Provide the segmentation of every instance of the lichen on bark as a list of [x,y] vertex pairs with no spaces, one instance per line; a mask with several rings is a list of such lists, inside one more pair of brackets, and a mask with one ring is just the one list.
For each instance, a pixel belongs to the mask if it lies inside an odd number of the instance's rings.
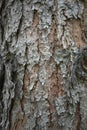
[[[87,26],[86,21],[86,15],[87,11],[86,7],[87,5],[86,1],[78,0],[31,0],[8,0],[10,1],[4,0],[0,2],[0,58],[0,105],[1,103],[0,112],[0,129],[5,130],[68,130],[78,130],[87,129],[86,122],[86,108],[87,104],[86,93],[86,80],[84,83],[78,76],[79,74],[78,67],[80,64],[81,74],[86,75],[86,72],[83,73],[81,66],[81,54],[80,50],[86,43],[86,30]],[[87,62],[84,62],[85,67]]]

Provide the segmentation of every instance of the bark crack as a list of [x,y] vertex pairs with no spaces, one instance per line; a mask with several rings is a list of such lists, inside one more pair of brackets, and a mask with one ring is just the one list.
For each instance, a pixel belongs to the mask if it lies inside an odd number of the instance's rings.
[[23,90],[23,95],[21,101],[21,107],[23,114],[23,119],[22,124],[24,121],[25,117],[25,113],[24,106],[26,98],[25,100],[25,94],[27,93],[26,86],[26,80],[27,72],[27,68],[28,54],[28,46],[26,44],[25,52],[26,62],[24,68],[24,72],[23,83],[22,92]]
[[5,66],[2,61],[2,58],[0,58],[0,128],[2,128],[2,118],[3,108],[3,104],[4,106],[2,99],[3,101],[3,92],[2,94],[3,88],[5,77]]
[[78,102],[76,106],[76,112],[75,116],[76,114],[74,122],[74,126],[73,130],[80,130],[81,117],[80,112],[80,102]]
[[0,23],[1,29],[1,33],[2,43],[4,39],[4,28],[3,21],[2,16],[3,18],[2,13],[3,9],[4,10],[6,3],[5,5],[5,0],[3,0],[2,3],[0,10]]
[[20,33],[22,25],[23,19],[23,9],[24,11],[23,6],[23,0],[21,0],[22,6],[21,12],[22,12],[21,16],[18,27],[16,34],[17,42],[20,34]]

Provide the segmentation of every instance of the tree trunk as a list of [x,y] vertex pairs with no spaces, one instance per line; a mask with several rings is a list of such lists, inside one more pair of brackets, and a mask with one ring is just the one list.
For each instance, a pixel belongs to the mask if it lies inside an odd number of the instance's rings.
[[87,1],[85,0],[35,0],[1,0],[0,3],[0,130],[87,130],[87,89],[86,85],[87,81],[87,49],[86,45],[87,41]]

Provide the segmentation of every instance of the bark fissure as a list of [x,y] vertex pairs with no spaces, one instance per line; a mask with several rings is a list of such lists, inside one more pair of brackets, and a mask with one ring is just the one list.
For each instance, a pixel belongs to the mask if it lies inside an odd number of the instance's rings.
[[[22,122],[23,123],[25,119],[25,112],[24,107],[26,99],[25,98],[27,91],[27,90],[26,86],[27,88],[26,84],[27,78],[26,80],[27,76],[26,78],[27,74],[27,70],[28,71],[27,67],[28,57],[28,46],[26,44],[25,52],[26,62],[24,67],[24,71],[23,84],[22,90],[23,92],[21,103],[21,108],[23,113],[23,117]],[[23,125],[22,124],[22,126],[23,126]]]
[[75,119],[74,126],[73,130],[80,130],[81,117],[80,112],[80,103],[78,102],[76,106],[76,114]]
[[[79,0],[47,0],[43,1],[39,0],[4,0],[0,2],[0,53],[2,57],[0,64],[0,124],[0,129],[3,130],[66,130],[78,130],[87,129],[87,90],[86,86],[87,78],[87,48],[79,50],[84,45],[86,45],[87,38],[87,22],[86,18],[87,8],[87,2]],[[84,37],[81,35],[83,30]],[[2,63],[4,60],[4,64]]]
[[3,21],[4,23],[3,18],[3,14],[2,13],[5,8],[6,5],[5,0],[3,0],[2,3],[0,10],[0,20],[1,32],[1,40],[2,38],[1,45],[3,43],[4,37],[4,28]]
[[5,77],[5,66],[2,60],[2,58],[0,58],[0,128],[2,128],[2,117],[3,109],[3,105],[4,105],[2,100],[3,98],[3,94],[2,93],[4,85]]
[[16,36],[17,42],[19,37],[19,36],[21,32],[21,28],[23,21],[23,9],[24,11],[23,7],[24,9],[23,4],[23,0],[21,0],[22,5],[21,14],[21,19],[20,17],[18,28],[16,32]]

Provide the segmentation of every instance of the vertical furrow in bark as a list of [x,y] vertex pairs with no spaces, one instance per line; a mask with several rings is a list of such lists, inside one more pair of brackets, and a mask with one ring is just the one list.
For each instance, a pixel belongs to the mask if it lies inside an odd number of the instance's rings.
[[76,106],[76,112],[75,119],[73,125],[73,130],[80,130],[81,117],[80,112],[80,103],[78,102]]
[[[81,80],[78,75],[86,79],[86,70],[82,69],[83,63],[83,57],[78,58],[82,53],[78,53],[80,48],[85,44],[86,40],[82,40],[82,32],[83,30],[86,39],[86,5],[86,1],[84,2],[80,0],[47,0],[43,1],[39,0],[3,0],[0,4],[0,20],[1,18],[0,27],[0,54],[2,58],[0,65],[0,99],[1,107],[3,103],[3,113],[0,107],[0,113],[2,113],[2,118],[0,114],[0,118],[1,126],[2,130],[65,130],[72,130],[85,129],[87,125],[85,123],[87,119],[86,115],[87,111],[86,112],[87,103],[86,99],[87,95],[86,85],[85,80]],[[86,60],[83,65],[86,66]],[[84,14],[83,16],[83,10],[85,7]],[[84,17],[82,22],[82,16]],[[76,59],[76,61],[73,60]]]

